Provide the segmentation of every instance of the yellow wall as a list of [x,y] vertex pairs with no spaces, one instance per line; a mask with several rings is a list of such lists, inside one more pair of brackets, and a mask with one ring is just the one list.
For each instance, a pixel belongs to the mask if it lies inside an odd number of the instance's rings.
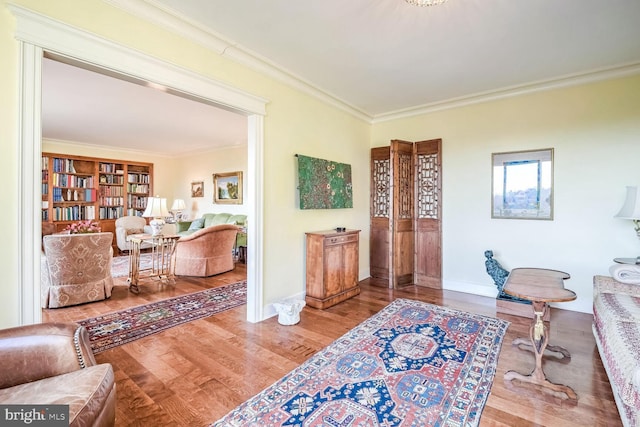
[[[360,251],[360,278],[369,276],[369,147],[388,144],[389,139],[421,140],[443,138],[443,262],[445,287],[483,294],[494,292],[490,278],[485,274],[483,251],[490,248],[507,269],[523,266],[557,268],[573,274],[568,286],[578,292],[579,300],[562,307],[589,312],[593,274],[606,274],[613,257],[638,255],[638,241],[629,222],[612,218],[623,202],[625,185],[640,185],[640,96],[640,76],[530,95],[370,125],[305,94],[219,56],[194,43],[131,16],[99,0],[16,0],[12,1],[56,19],[269,100],[264,129],[264,304],[304,291],[304,232],[343,226],[362,229]],[[490,219],[490,158],[492,152],[555,147],[555,219],[551,221],[494,220]],[[6,6],[6,0],[0,0],[0,126],[2,195],[8,206],[18,206],[18,45],[13,36],[16,22]],[[296,153],[348,163],[353,167],[354,209],[301,211],[296,205]],[[0,266],[5,278],[0,287],[0,328],[19,324],[18,267],[18,217],[7,209],[0,211],[4,232]],[[156,159],[156,189],[168,188],[178,197],[194,177],[178,173],[182,166],[174,160]],[[198,172],[208,184],[210,171],[205,161]]]
[[[304,290],[304,232],[340,226],[364,229],[360,249],[362,254],[368,254],[368,157],[370,137],[370,125],[318,100],[219,56],[198,45],[131,16],[99,0],[72,0],[49,2],[34,0],[18,0],[12,2],[71,25],[183,67],[213,79],[219,80],[269,101],[264,122],[264,264],[264,305],[277,299],[300,293]],[[13,36],[15,20],[7,8],[5,0],[0,0],[0,51],[3,61],[0,73],[0,135],[5,154],[0,161],[0,175],[6,184],[2,194],[12,205],[18,205],[17,182],[18,178],[17,135],[18,45]],[[351,164],[354,177],[354,209],[302,212],[295,205],[295,152]],[[16,285],[18,277],[17,260],[18,236],[16,215],[5,211],[1,214],[6,226],[5,241],[0,268],[6,279],[0,287],[0,298],[5,306],[0,312],[0,327],[18,324],[20,303]],[[368,277],[368,258],[362,255],[360,278]],[[166,185],[156,178],[157,185]]]
[[[484,266],[484,250],[491,249],[505,268],[534,267],[558,269],[572,274],[565,286],[579,293],[576,302],[562,304],[562,308],[590,312],[592,300],[592,277],[596,274],[607,275],[613,258],[635,256],[640,253],[640,243],[635,235],[631,221],[613,218],[624,202],[626,185],[640,185],[640,76],[627,78],[540,93],[460,108],[373,125],[372,146],[387,145],[390,139],[419,140],[443,138],[443,275],[445,288],[487,295],[495,295],[495,287]],[[525,150],[554,147],[555,216],[554,221],[491,219],[491,153]]]

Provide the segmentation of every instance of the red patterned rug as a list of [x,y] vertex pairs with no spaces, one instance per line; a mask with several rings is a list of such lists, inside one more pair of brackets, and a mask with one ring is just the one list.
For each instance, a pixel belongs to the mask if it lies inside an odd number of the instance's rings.
[[237,283],[231,284],[181,296],[112,313],[76,322],[88,330],[91,346],[94,354],[107,350],[187,322],[203,318],[242,305],[246,303],[246,280]]
[[337,340],[277,382],[240,406],[212,425],[217,427],[244,426],[346,426],[350,427],[361,426],[476,426],[490,392],[503,339],[509,322],[499,319],[464,312],[411,300],[398,299]]

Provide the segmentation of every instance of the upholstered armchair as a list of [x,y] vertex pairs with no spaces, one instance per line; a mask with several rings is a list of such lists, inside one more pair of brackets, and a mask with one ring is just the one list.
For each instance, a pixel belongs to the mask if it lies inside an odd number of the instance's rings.
[[[131,248],[131,244],[128,240],[127,237],[132,234],[139,234],[147,232],[150,229],[145,230],[146,222],[144,218],[136,216],[124,216],[116,219],[115,224],[116,241],[119,251],[129,251]],[[150,247],[150,243],[143,242],[140,249],[145,249]]]
[[0,404],[4,405],[23,404],[51,405],[56,404],[69,405],[69,426],[111,426],[115,425],[116,389],[113,369],[110,364],[97,364],[89,343],[89,336],[85,328],[73,323],[43,323],[0,330]]
[[175,248],[173,263],[176,275],[187,276],[207,277],[234,269],[233,251],[239,226],[230,224],[220,224],[200,229],[189,235],[180,237]]
[[43,308],[57,308],[94,301],[103,300],[110,297],[114,285],[111,273],[111,266],[113,254],[112,243],[113,235],[110,231],[100,233],[72,234],[54,234],[43,237],[44,249],[41,268],[41,304]]

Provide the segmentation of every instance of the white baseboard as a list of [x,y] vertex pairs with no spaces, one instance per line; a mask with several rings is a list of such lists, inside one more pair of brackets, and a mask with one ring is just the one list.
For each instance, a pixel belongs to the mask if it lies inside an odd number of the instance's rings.
[[443,282],[443,289],[448,290],[466,293],[494,298],[497,296],[498,292],[497,288],[494,284],[490,286],[474,283],[453,281],[447,280]]

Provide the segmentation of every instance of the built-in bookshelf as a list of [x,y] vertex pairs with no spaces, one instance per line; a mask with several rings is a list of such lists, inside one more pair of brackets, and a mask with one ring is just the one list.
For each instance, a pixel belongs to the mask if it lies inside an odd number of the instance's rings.
[[114,220],[126,215],[141,216],[146,206],[148,198],[152,191],[153,163],[136,162],[49,153],[42,153],[42,221],[56,224],[56,228],[59,232],[72,222],[83,220],[97,220],[104,231],[115,231]]

